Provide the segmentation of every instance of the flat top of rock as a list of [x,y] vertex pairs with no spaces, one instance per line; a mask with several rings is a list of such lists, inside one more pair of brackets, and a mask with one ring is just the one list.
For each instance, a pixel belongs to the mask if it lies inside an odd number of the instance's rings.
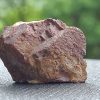
[[[83,51],[82,55],[85,55],[86,51],[85,50],[86,46],[85,39],[83,32],[79,29],[75,27],[72,27],[68,26],[64,23],[62,21],[49,18],[49,19],[37,21],[27,22],[18,22],[11,26],[6,27],[4,30],[3,35],[4,43],[11,44],[17,44],[16,41],[18,38],[20,42],[21,41],[28,41],[30,45],[35,46],[33,47],[37,47],[32,51],[35,52],[41,50],[43,49],[41,48],[45,48],[48,47],[52,44],[56,42],[56,39],[60,44],[60,40],[63,34],[66,33],[65,36],[65,37],[70,38],[69,40],[70,43],[73,42],[71,47],[76,47],[76,49],[78,45],[79,48],[82,48],[82,53]],[[74,43],[76,40],[80,42],[80,44],[76,43]],[[34,45],[31,44],[33,43]]]

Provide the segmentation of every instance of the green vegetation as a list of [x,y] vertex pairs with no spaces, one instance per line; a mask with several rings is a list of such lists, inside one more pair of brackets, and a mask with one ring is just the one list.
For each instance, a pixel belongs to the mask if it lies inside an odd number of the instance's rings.
[[63,20],[66,24],[78,27],[83,30],[86,36],[87,40],[87,54],[86,58],[100,58],[100,52],[99,54],[100,46],[100,5],[100,0],[0,0],[0,31],[1,33],[4,27],[4,26],[11,25],[18,21],[26,21],[37,20],[47,18],[54,18]]

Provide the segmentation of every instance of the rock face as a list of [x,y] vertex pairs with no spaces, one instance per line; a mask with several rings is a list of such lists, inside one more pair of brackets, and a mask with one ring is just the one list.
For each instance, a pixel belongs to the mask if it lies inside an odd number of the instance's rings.
[[48,18],[50,19],[48,19],[39,21],[27,22],[19,22],[13,25],[14,26],[9,26],[5,28],[3,34],[0,38],[0,56],[11,75],[14,81],[19,82],[39,83],[58,82],[85,82],[86,78],[87,78],[86,67],[86,63],[83,59],[83,58],[86,53],[86,41],[83,32],[79,29],[75,27],[70,27],[63,23],[62,21]]

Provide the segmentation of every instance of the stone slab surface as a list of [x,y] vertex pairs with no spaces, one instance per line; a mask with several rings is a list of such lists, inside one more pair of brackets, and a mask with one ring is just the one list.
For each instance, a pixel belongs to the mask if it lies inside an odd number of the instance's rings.
[[7,70],[4,66],[2,61],[0,59],[0,100],[100,100],[100,60],[93,60],[87,59],[87,65],[88,65],[87,69],[88,75],[88,80],[87,78],[86,83],[76,83],[78,84],[72,83],[65,83],[47,84],[15,84]]

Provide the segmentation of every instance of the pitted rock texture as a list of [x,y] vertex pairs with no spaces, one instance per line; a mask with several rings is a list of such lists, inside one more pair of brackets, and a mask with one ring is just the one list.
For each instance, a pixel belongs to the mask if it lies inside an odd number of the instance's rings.
[[39,21],[27,22],[19,22],[11,26],[6,27],[4,30],[3,34],[0,38],[0,56],[11,75],[14,81],[19,82],[39,83],[58,82],[85,82],[86,78],[87,78],[86,67],[87,66],[85,61],[83,58],[86,53],[86,42],[84,34],[81,30],[75,27],[72,27],[68,26],[64,23],[62,21],[49,18],[49,19]]

